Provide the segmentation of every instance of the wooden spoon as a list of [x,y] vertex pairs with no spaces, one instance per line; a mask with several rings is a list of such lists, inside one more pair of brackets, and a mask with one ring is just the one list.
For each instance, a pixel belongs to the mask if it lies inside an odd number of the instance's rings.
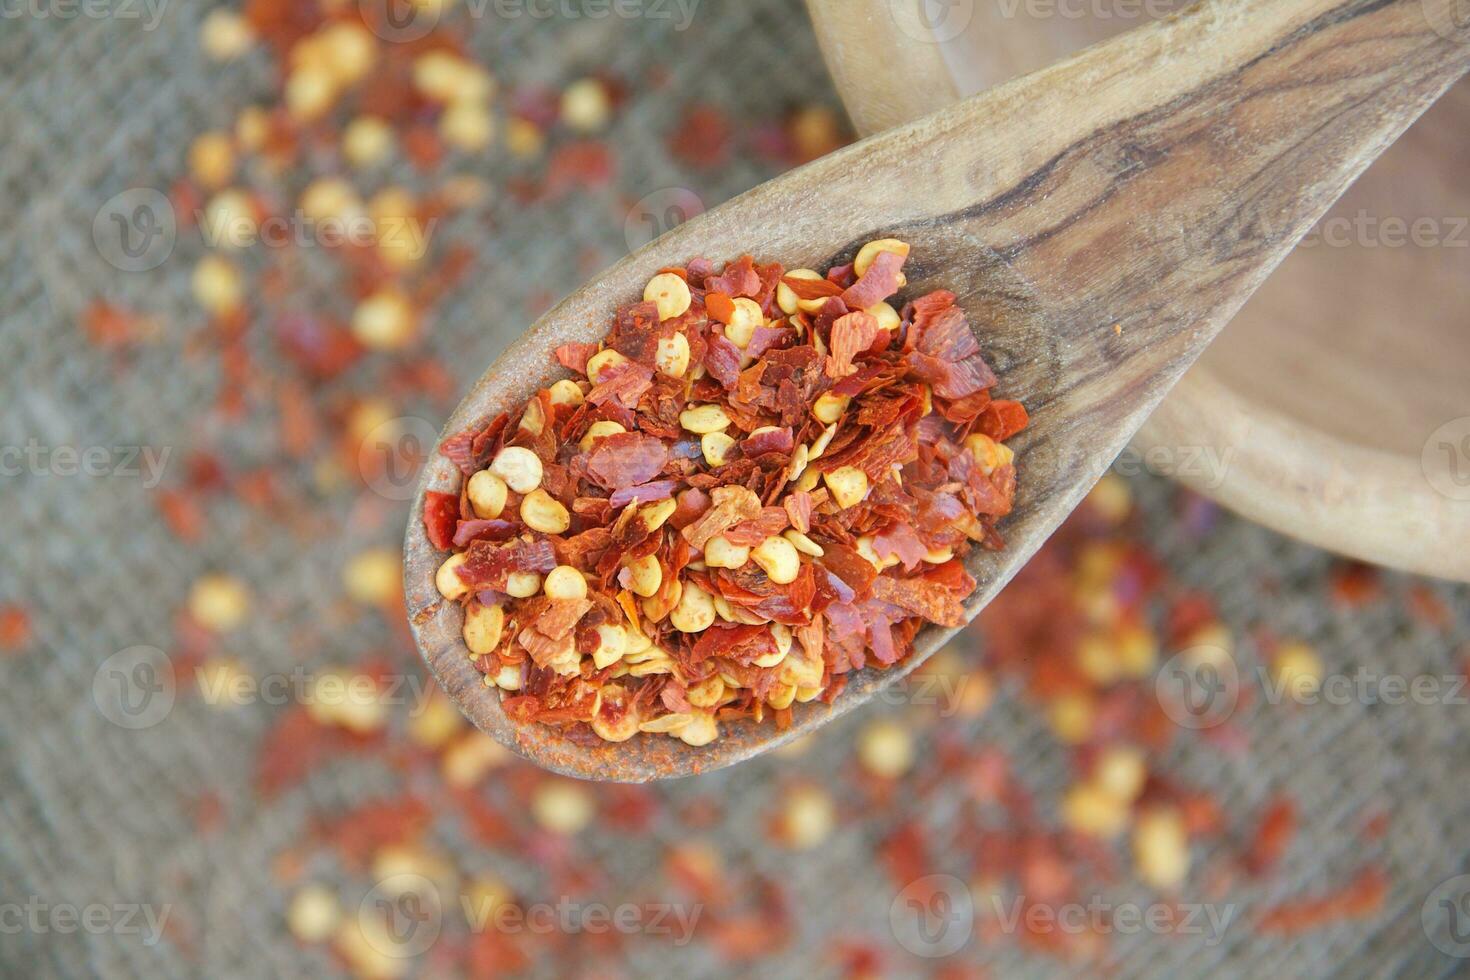
[[[1167,390],[1263,279],[1357,175],[1470,66],[1470,32],[1457,32],[1451,0],[1213,0],[908,125],[859,143],[758,188],[680,227],[620,263],[544,316],[490,368],[450,418],[446,436],[519,404],[560,375],[549,353],[561,343],[600,341],[617,306],[636,300],[656,270],[700,254],[722,262],[747,252],[794,267],[824,268],[850,259],[866,240],[893,236],[913,243],[906,297],[943,287],[956,292],[1000,378],[1000,395],[1025,402],[1032,426],[1016,441],[1020,481],[1015,511],[1001,524],[1006,550],[974,553],[967,566],[980,585],[966,606],[972,617],[995,595],[1079,502]],[[433,575],[446,556],[428,545],[420,518],[425,489],[456,490],[461,476],[447,460],[435,458],[427,467],[406,534],[404,590],[419,649],[442,687],[479,727],[513,750],[547,769],[588,779],[640,781],[699,773],[741,761],[816,729],[908,674],[955,632],[932,626],[919,632],[912,658],[891,670],[858,672],[833,704],[796,705],[790,729],[741,722],[723,725],[721,740],[697,749],[668,737],[639,736],[627,743],[583,746],[542,725],[513,725],[466,656],[460,607],[440,600]]]

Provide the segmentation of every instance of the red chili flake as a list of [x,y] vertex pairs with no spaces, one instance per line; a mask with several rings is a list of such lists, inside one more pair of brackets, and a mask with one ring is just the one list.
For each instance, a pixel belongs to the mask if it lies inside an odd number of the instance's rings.
[[645,393],[652,387],[653,369],[637,361],[630,360],[604,369],[599,376],[599,383],[586,395],[586,400],[595,405],[604,405],[614,399],[627,408],[634,408]]
[[1315,898],[1299,898],[1266,908],[1259,916],[1256,928],[1264,934],[1296,934],[1340,922],[1373,917],[1381,911],[1390,883],[1387,874],[1379,868],[1370,866],[1361,871],[1339,891]]
[[885,300],[899,290],[900,272],[908,257],[894,252],[885,251],[879,253],[864,275],[843,291],[840,298],[849,310],[865,310]]
[[998,400],[990,403],[981,416],[979,429],[986,435],[998,441],[1004,441],[1025,428],[1030,420],[1024,407],[1019,402]]
[[552,639],[561,639],[567,636],[594,604],[588,599],[554,599],[549,602],[545,611],[536,619],[535,626],[537,631]]
[[649,482],[663,470],[669,459],[669,450],[661,439],[632,432],[616,434],[597,440],[587,460],[587,474],[595,483],[610,491],[624,489]]
[[556,348],[554,353],[556,359],[562,366],[579,374],[585,374],[587,361],[598,351],[598,345],[583,343],[569,343]]
[[95,300],[84,309],[81,319],[81,324],[90,342],[99,347],[108,348],[119,348],[142,339],[154,331],[153,322],[147,317],[127,311],[106,302]]
[[874,535],[873,552],[881,559],[896,558],[900,560],[906,570],[912,571],[920,565],[929,550],[921,540],[912,526],[907,523],[895,523]]
[[199,540],[203,535],[207,521],[202,505],[196,496],[188,491],[163,488],[159,489],[157,499],[157,505],[166,525],[171,532],[182,541],[191,542]]
[[424,511],[424,525],[429,542],[437,550],[447,550],[455,544],[456,528],[459,519],[460,505],[459,495],[434,491],[428,491],[425,496]]
[[744,521],[724,532],[722,536],[730,543],[737,546],[756,546],[769,537],[780,534],[789,524],[789,517],[784,507],[764,507],[754,518]]
[[1383,594],[1381,577],[1378,569],[1364,563],[1344,560],[1336,564],[1332,572],[1332,593],[1340,604],[1350,607],[1359,607],[1378,600]]
[[343,730],[319,725],[312,718],[306,705],[297,705],[284,712],[267,733],[258,752],[255,776],[256,786],[261,794],[268,797],[288,789],[307,777],[312,771],[335,756],[371,748],[381,741],[375,736],[367,737],[350,734]]
[[[454,549],[466,549],[472,542],[481,540],[492,541],[504,541],[515,535],[518,525],[506,520],[496,519],[492,520],[459,520],[452,541]],[[458,501],[455,497],[456,512],[458,508]]]
[[410,795],[368,802],[334,818],[323,827],[324,836],[329,840],[348,866],[359,869],[368,867],[376,853],[391,845],[410,843],[420,838],[430,826],[435,810],[425,801]]
[[670,139],[670,149],[673,155],[683,162],[696,167],[714,168],[722,165],[728,158],[732,134],[731,125],[726,115],[718,108],[706,105],[696,105],[688,108],[676,123]]
[[560,197],[575,188],[593,190],[603,187],[611,181],[616,171],[616,160],[611,147],[605,143],[594,141],[580,141],[555,148],[548,162],[545,185],[548,196],[552,198]]
[[808,279],[789,276],[783,276],[781,282],[785,285],[801,300],[813,300],[839,296],[843,291],[842,287],[828,279]]
[[13,653],[23,650],[30,644],[32,637],[31,619],[27,610],[22,606],[15,604],[0,605],[0,652]]
[[1450,608],[1443,599],[1427,583],[1415,583],[1408,590],[1408,607],[1418,619],[1437,629],[1450,629],[1454,623]]
[[554,551],[549,542],[542,540],[520,541],[508,544],[498,544],[482,539],[470,544],[465,553],[466,559],[458,574],[472,591],[489,588],[503,591],[508,574],[515,571],[546,573],[556,566]]
[[769,427],[747,437],[742,444],[742,449],[747,456],[754,458],[771,453],[790,454],[794,445],[791,427],[771,428]]
[[471,476],[488,464],[498,446],[497,441],[510,420],[508,413],[502,413],[483,426],[473,427],[445,440],[440,446],[440,452],[454,463],[464,475]]
[[[959,627],[975,583],[962,564],[972,546],[1001,547],[995,521],[1009,511],[1016,487],[1014,464],[983,470],[963,444],[976,424],[1018,430],[1025,420],[1015,403],[990,400],[994,380],[953,294],[933,294],[902,306],[906,328],[887,332],[866,310],[897,290],[904,257],[883,252],[860,279],[845,265],[816,280],[789,280],[799,297],[823,299],[820,313],[786,315],[775,302],[784,267],[744,255],[720,269],[700,258],[661,271],[688,282],[690,303],[671,312],[643,299],[617,309],[604,344],[624,359],[602,369],[581,406],[553,408],[549,391],[537,393],[536,413],[553,424],[513,430],[508,413],[445,441],[440,450],[470,477],[507,443],[532,450],[543,464],[538,488],[566,507],[570,525],[562,534],[533,531],[509,508],[498,520],[474,520],[463,501],[443,502],[443,529],[465,557],[457,573],[481,603],[502,605],[511,627],[499,652],[478,659],[487,677],[497,664],[513,668],[521,683],[502,695],[502,708],[515,722],[555,724],[579,745],[671,713],[670,733],[698,745],[719,734],[717,722],[771,716],[778,727],[793,723],[794,684],[806,692],[801,700],[834,700],[851,670],[903,662],[924,622]],[[550,572],[559,562],[585,573],[585,599],[505,596],[511,572]],[[600,626],[622,625],[657,645],[622,675],[594,662],[606,641]],[[668,376],[660,344],[677,335],[688,342],[690,368],[704,367],[704,377]],[[585,377],[595,345],[570,343],[556,350],[558,364]],[[840,419],[829,430],[813,417],[818,399],[829,392],[848,399]],[[742,324],[742,347],[723,334],[747,298],[761,308],[762,321]],[[854,495],[837,475],[850,466],[868,478]],[[615,423],[618,429],[581,448],[594,423]],[[707,680],[723,678],[724,700],[709,704]],[[955,556],[939,564],[926,561],[939,550]],[[760,666],[782,651],[789,657],[773,667]],[[825,444],[815,460],[808,451],[819,437]],[[712,467],[716,446],[726,458]]]
[[648,503],[664,500],[672,496],[678,485],[674,480],[663,480],[619,489],[612,494],[608,502],[612,509],[624,507],[633,502]]
[[1248,872],[1259,877],[1273,870],[1279,862],[1297,829],[1297,813],[1295,804],[1288,798],[1282,797],[1273,801],[1264,814],[1242,862]]
[[735,307],[732,297],[725,293],[717,291],[708,291],[705,297],[706,310],[711,318],[722,324],[728,325],[734,317]]
[[840,317],[832,326],[830,349],[826,371],[830,377],[841,378],[854,373],[853,358],[866,351],[872,346],[880,331],[877,319],[869,313],[859,310]]
[[753,297],[759,294],[762,288],[761,276],[756,272],[754,260],[750,255],[744,255],[738,261],[730,263],[719,276],[707,279],[705,285],[708,292],[722,293],[734,298]]
[[714,336],[710,338],[703,362],[710,375],[720,382],[726,389],[734,388],[738,381],[742,356],[741,350],[722,336]]
[[811,518],[813,503],[813,496],[808,491],[795,491],[786,497],[783,504],[792,527],[804,534],[811,530]]
[[703,550],[711,538],[717,537],[740,522],[754,518],[761,513],[760,499],[746,488],[735,486],[715,487],[711,492],[712,505],[697,521],[683,529],[682,535],[694,549]]
[[751,340],[747,343],[745,351],[747,357],[755,359],[761,358],[767,351],[786,347],[796,339],[796,332],[790,329],[780,328],[757,327],[754,331]]

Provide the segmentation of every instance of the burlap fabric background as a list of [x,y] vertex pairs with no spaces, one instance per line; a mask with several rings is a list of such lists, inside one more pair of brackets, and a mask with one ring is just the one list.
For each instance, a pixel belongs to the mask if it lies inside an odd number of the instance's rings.
[[[0,902],[169,903],[182,929],[151,948],[136,935],[6,929],[0,936],[0,967],[8,977],[337,975],[341,963],[290,938],[271,863],[316,813],[340,811],[394,786],[386,766],[368,756],[334,764],[278,798],[262,802],[251,784],[254,752],[274,713],[266,704],[223,710],[180,698],[165,722],[134,732],[108,722],[92,697],[97,665],[115,652],[139,644],[168,648],[181,599],[200,573],[223,567],[255,584],[256,614],[227,644],[256,674],[347,661],[386,643],[382,620],[344,609],[337,584],[344,557],[368,545],[394,545],[401,535],[402,507],[348,497],[323,507],[323,534],[216,507],[202,546],[183,549],[165,532],[150,493],[137,479],[21,474],[0,480],[5,526],[0,597],[28,605],[36,622],[33,649],[0,665]],[[105,201],[132,186],[168,187],[194,134],[227,123],[270,85],[264,57],[218,68],[198,54],[197,27],[209,6],[174,1],[152,31],[142,19],[6,15],[0,35],[0,444],[173,446],[178,454],[206,439],[248,462],[269,452],[266,427],[199,431],[218,382],[216,360],[177,354],[197,320],[187,276],[200,247],[187,241],[154,273],[119,273],[94,248],[91,223]],[[1262,938],[1240,925],[1210,948],[1197,937],[1114,936],[1117,976],[1455,976],[1467,967],[1429,941],[1420,914],[1437,883],[1470,869],[1470,798],[1462,769],[1470,707],[1346,704],[1287,711],[1255,702],[1242,713],[1251,751],[1235,754],[1187,741],[1167,766],[1243,812],[1284,787],[1300,802],[1305,823],[1280,875],[1231,892],[1232,901],[1268,900],[1338,885],[1367,859],[1381,860],[1394,881],[1384,914],[1293,938]],[[686,33],[661,20],[490,19],[476,26],[475,43],[501,76],[558,83],[599,67],[630,77],[657,63],[669,71],[668,97],[635,99],[610,134],[622,164],[607,197],[525,209],[502,197],[445,232],[481,249],[474,276],[437,315],[429,343],[467,384],[524,323],[523,305],[536,290],[559,296],[626,249],[622,202],[665,187],[689,187],[712,205],[771,175],[773,165],[743,155],[715,172],[690,173],[671,158],[664,140],[686,97],[714,103],[741,120],[774,118],[791,104],[835,101],[803,12],[794,0],[705,0]],[[871,714],[846,719],[800,759],[762,762],[654,791],[663,804],[654,835],[633,841],[593,828],[580,841],[632,892],[652,879],[661,846],[682,837],[676,814],[694,799],[718,798],[728,809],[715,838],[728,863],[789,881],[799,936],[762,965],[761,976],[806,978],[835,974],[834,940],[869,937],[889,949],[892,885],[872,856],[877,840],[906,818],[930,826],[943,870],[960,788],[896,797],[880,811],[849,813],[824,847],[794,856],[768,842],[767,817],[785,776],[822,779],[850,761],[850,739]],[[1387,578],[1388,601],[1346,612],[1324,599],[1332,558],[1228,517],[1204,545],[1179,531],[1179,494],[1160,478],[1132,477],[1148,538],[1177,578],[1217,595],[1225,619],[1311,640],[1341,672],[1362,665],[1411,677],[1457,673],[1470,628],[1470,591],[1434,585],[1455,612],[1453,631],[1431,629],[1409,611],[1407,578]],[[1042,722],[1006,691],[967,735],[1005,747],[1052,821],[1070,767]],[[99,295],[157,313],[165,336],[120,359],[88,342],[76,323],[85,303]],[[632,942],[628,961],[609,976],[721,976],[709,949]],[[1069,967],[1007,943],[974,942],[964,956],[1002,976],[1068,976]],[[460,844],[465,869],[491,869],[530,894],[538,892],[537,861]],[[216,794],[228,816],[222,832],[199,834],[187,800]],[[1362,813],[1377,808],[1393,813],[1389,834],[1366,848],[1357,832]],[[1109,902],[1151,901],[1149,890],[1129,883],[1108,891]],[[279,477],[304,493],[310,474],[285,467]],[[920,959],[891,959],[893,976],[925,966]]]

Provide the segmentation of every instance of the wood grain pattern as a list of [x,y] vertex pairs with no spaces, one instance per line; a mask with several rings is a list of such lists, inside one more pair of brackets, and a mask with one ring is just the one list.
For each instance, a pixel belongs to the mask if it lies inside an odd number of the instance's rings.
[[[1459,177],[1469,156],[1470,85],[1460,85],[1411,128],[1328,212],[1325,234],[1341,234],[1348,221],[1387,219],[1351,241],[1295,250],[1148,418],[1132,441],[1133,458],[1161,460],[1155,467],[1255,521],[1338,553],[1415,572],[1470,581],[1470,508],[1441,494],[1425,476],[1420,459],[1429,433],[1467,411],[1463,374],[1470,357],[1470,335],[1462,326],[1470,300],[1470,256],[1455,217],[1470,214],[1470,190]],[[872,112],[873,105],[892,106],[889,91],[910,92],[902,107],[917,116],[949,106],[954,88],[971,95],[1125,30],[1129,22],[1117,16],[1060,16],[1055,9],[984,3],[968,8],[963,32],[942,45],[895,31],[890,0],[806,0],[827,57],[861,58],[863,71],[837,65],[833,74],[861,132],[876,116],[894,126],[894,114]],[[1426,221],[1446,241],[1439,247],[1393,246],[1389,222]],[[950,73],[954,84],[906,88],[908,66],[916,62]],[[902,57],[883,59],[871,52],[886,43],[904,46]],[[1420,7],[1446,29],[1449,8]],[[825,42],[832,35],[847,39],[838,52]]]
[[[969,568],[981,585],[966,606],[972,616],[1004,585],[1084,495],[1158,401],[1251,291],[1358,172],[1467,67],[1467,49],[1432,32],[1410,0],[1236,0],[1213,3],[818,161],[690,222],[619,264],[545,316],[493,366],[452,417],[445,433],[457,432],[496,411],[512,408],[556,376],[548,353],[562,342],[599,340],[616,306],[634,299],[657,268],[699,253],[725,260],[746,251],[814,268],[849,259],[866,240],[894,235],[914,243],[909,276],[913,294],[942,286],[957,292],[1001,378],[1001,394],[1026,402],[1034,425],[1017,440],[1021,477],[1016,510],[1003,526],[1009,548],[973,556]],[[916,655],[898,669],[858,674],[833,706],[801,705],[792,728],[778,737],[769,726],[734,725],[712,746],[693,750],[668,737],[586,749],[541,726],[512,726],[464,656],[458,606],[441,602],[431,581],[439,561],[415,515],[406,537],[405,593],[419,646],[441,684],[481,728],[542,766],[586,778],[640,780],[690,774],[730,764],[802,734],[845,712],[913,669],[954,632],[929,627],[919,634]],[[438,459],[427,468],[423,488],[452,489],[459,475]]]

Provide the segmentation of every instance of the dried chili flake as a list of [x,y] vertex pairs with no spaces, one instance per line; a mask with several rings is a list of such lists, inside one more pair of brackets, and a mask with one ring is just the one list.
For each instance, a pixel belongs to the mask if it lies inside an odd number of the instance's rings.
[[31,617],[26,608],[15,604],[0,604],[0,652],[16,652],[28,646],[32,637]]
[[670,499],[679,484],[672,480],[663,480],[618,489],[609,497],[608,504],[614,509],[624,507],[633,502],[648,503]]
[[585,374],[588,359],[598,351],[598,345],[582,343],[568,343],[557,348],[554,353],[558,363],[569,370],[579,373]]
[[611,435],[598,441],[588,457],[587,470],[589,478],[595,483],[609,491],[620,490],[649,482],[662,471],[669,458],[669,450],[662,440],[655,437],[630,432]]
[[636,361],[630,360],[605,369],[601,374],[597,383],[586,396],[586,400],[595,405],[604,405],[614,400],[630,409],[636,407],[640,398],[652,387],[653,369]]
[[1380,911],[1388,894],[1390,880],[1382,869],[1370,866],[1361,871],[1338,891],[1310,898],[1299,898],[1267,908],[1258,916],[1257,929],[1264,934],[1295,934],[1345,921],[1372,917]]
[[455,542],[456,528],[459,518],[460,508],[459,495],[433,491],[428,491],[425,496],[424,511],[424,522],[427,536],[431,544],[438,550],[448,550]]
[[1295,833],[1298,821],[1296,807],[1290,799],[1282,797],[1274,801],[1264,814],[1243,860],[1244,867],[1253,875],[1262,875],[1272,870],[1278,864]]
[[[554,724],[579,743],[661,731],[696,747],[718,737],[720,721],[768,717],[790,725],[794,702],[834,699],[851,670],[901,663],[925,622],[953,628],[966,622],[964,601],[976,587],[961,561],[975,544],[998,547],[995,522],[1009,511],[1016,487],[1013,454],[999,442],[1026,424],[1019,404],[990,398],[995,379],[953,294],[937,292],[901,305],[904,329],[886,330],[869,310],[899,290],[906,254],[879,250],[860,277],[850,263],[833,267],[821,278],[785,277],[783,266],[744,255],[720,269],[700,258],[662,272],[660,303],[639,300],[617,310],[604,344],[563,344],[553,355],[584,397],[573,409],[546,389],[521,411],[534,424],[511,428],[509,412],[446,441],[440,449],[468,477],[484,469],[506,476],[517,499],[493,520],[478,519],[453,493],[432,496],[424,512],[431,539],[454,547],[454,576],[439,576],[448,596],[502,609],[506,626],[498,650],[476,659],[489,681],[505,685],[503,708],[517,722]],[[821,311],[786,314],[776,301],[782,282],[803,302],[822,301]]]
[[900,285],[900,272],[908,256],[889,251],[883,251],[878,254],[870,267],[857,281],[843,291],[840,298],[849,310],[867,310],[896,293]]

